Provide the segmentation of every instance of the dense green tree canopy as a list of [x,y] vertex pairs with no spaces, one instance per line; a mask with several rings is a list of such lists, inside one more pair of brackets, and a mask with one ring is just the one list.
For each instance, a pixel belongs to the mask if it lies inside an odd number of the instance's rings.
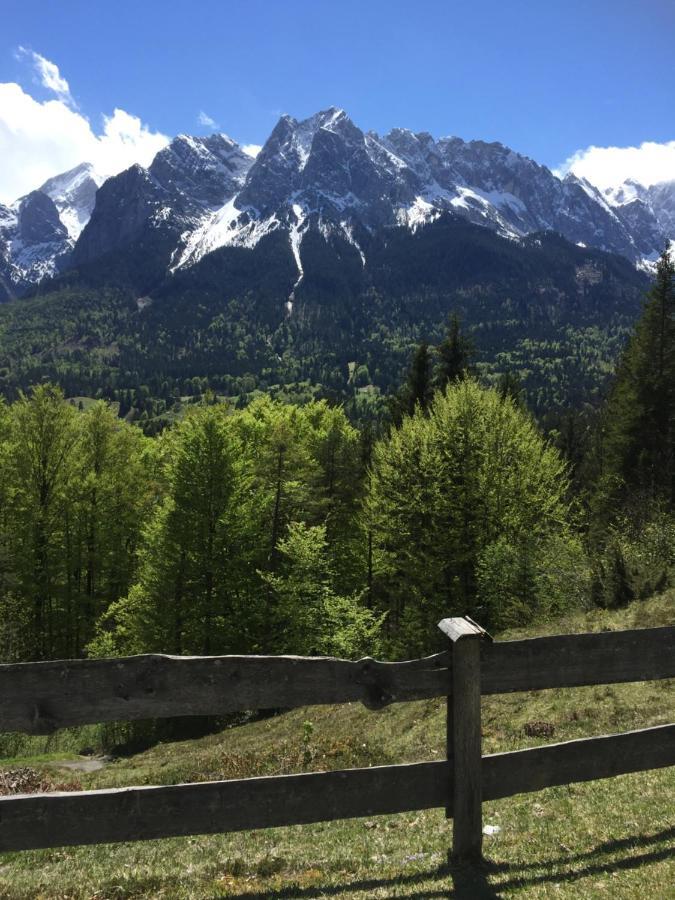
[[[507,610],[492,605],[486,570],[488,556],[496,568],[495,547],[507,547],[521,573],[518,588],[522,604],[533,612],[544,599],[537,595],[536,578],[544,564],[543,549],[553,537],[563,535],[567,521],[567,480],[565,462],[543,440],[531,418],[507,398],[468,379],[447,387],[445,392],[436,394],[426,417],[419,411],[375,447],[368,510],[376,548],[376,589],[379,605],[389,610],[390,624],[424,647],[439,617],[469,613],[487,624],[501,622]],[[498,580],[500,573],[495,569],[491,577]]]
[[671,512],[675,507],[675,267],[667,249],[658,262],[656,279],[635,332],[620,362],[615,383],[605,411],[599,457],[599,485],[595,495],[595,513],[600,523],[605,524],[611,519],[613,511],[633,506],[646,512],[656,504]]
[[57,388],[45,385],[22,397],[2,414],[2,451],[0,455],[0,480],[4,497],[0,535],[5,583],[0,602],[5,610],[0,633],[6,658],[77,656],[92,635],[95,622],[111,601],[131,587],[140,526],[148,512],[154,491],[149,443],[139,430],[124,423],[103,403],[94,403],[88,411],[78,413]]
[[[144,652],[205,653],[286,652],[408,656],[429,651],[437,642],[436,622],[443,616],[468,613],[492,629],[518,624],[590,601],[618,603],[666,586],[674,566],[672,500],[672,268],[664,256],[654,292],[618,376],[601,432],[587,446],[599,446],[601,470],[586,536],[578,527],[580,503],[571,513],[568,465],[528,414],[514,380],[495,390],[469,376],[451,381],[389,430],[351,425],[343,408],[321,399],[294,406],[260,394],[240,408],[199,384],[201,399],[156,438],[118,416],[118,407],[86,398],[67,401],[59,389],[45,383],[0,409],[0,655],[6,660]],[[593,470],[578,438],[579,421],[570,415],[553,435],[574,462],[577,492],[583,480],[592,495]]]

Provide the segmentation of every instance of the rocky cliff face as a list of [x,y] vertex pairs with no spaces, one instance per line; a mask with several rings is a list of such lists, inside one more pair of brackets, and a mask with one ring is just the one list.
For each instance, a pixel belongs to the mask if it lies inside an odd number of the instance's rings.
[[62,223],[66,228],[71,239],[75,242],[89,220],[95,205],[96,192],[106,178],[87,163],[83,163],[73,169],[46,181],[38,190],[50,197],[56,206]]
[[104,182],[104,177],[95,171],[91,165],[85,163],[69,171],[48,180],[37,190],[18,200],[9,207],[0,205],[0,299],[6,299],[20,295],[45,279],[51,278],[68,267],[75,242],[89,219],[94,207],[97,188]]
[[144,253],[148,271],[161,276],[181,253],[186,241],[200,226],[202,222],[216,211],[242,187],[247,172],[254,160],[224,135],[217,134],[207,138],[197,138],[181,135],[159,152],[147,170],[137,165],[106,181],[98,192],[93,214],[76,245],[72,259],[72,265],[87,265],[113,252],[147,246],[153,253]]
[[174,268],[190,265],[220,246],[252,246],[265,235],[277,229],[287,230],[302,275],[300,245],[308,229],[342,234],[364,254],[358,235],[365,230],[371,233],[396,225],[414,229],[434,220],[444,212],[453,212],[516,240],[535,231],[555,230],[571,241],[621,254],[635,262],[657,255],[664,241],[663,229],[650,209],[641,209],[639,217],[611,202],[591,185],[571,175],[561,180],[546,168],[500,144],[449,138],[436,141],[430,134],[397,129],[382,137],[372,132],[362,133],[343,111],[332,108],[302,121],[283,116],[248,172],[243,188],[218,209],[204,216],[174,260]]
[[645,247],[653,245],[659,253],[667,241],[675,241],[675,180],[657,184],[647,187],[633,180],[628,180],[619,186],[605,191],[605,197],[616,212],[625,222],[638,243]]
[[72,246],[67,230],[61,221],[55,204],[48,196],[40,191],[34,191],[10,207],[0,206],[0,299],[8,299],[20,294],[32,285],[56,274],[69,256]]

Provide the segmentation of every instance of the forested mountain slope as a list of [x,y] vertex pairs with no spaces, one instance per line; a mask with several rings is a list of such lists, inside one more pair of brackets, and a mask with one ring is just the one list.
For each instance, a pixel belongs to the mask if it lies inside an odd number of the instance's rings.
[[[46,378],[59,382],[69,396],[98,394],[143,411],[138,399],[158,401],[147,413],[155,416],[181,396],[198,395],[208,387],[227,396],[247,395],[257,388],[302,396],[310,382],[314,394],[348,400],[358,409],[397,387],[416,341],[438,339],[450,313],[457,313],[476,343],[479,367],[486,376],[509,370],[519,373],[535,410],[594,401],[624,339],[639,313],[648,279],[623,258],[574,245],[552,232],[510,240],[451,213],[415,230],[392,228],[361,236],[364,253],[341,235],[309,231],[301,245],[302,279],[298,284],[297,261],[285,235],[275,230],[252,247],[222,247],[159,283],[151,293],[141,296],[132,288],[137,258],[116,257],[116,279],[86,267],[63,276],[49,293],[0,306],[0,383],[6,396]],[[119,273],[129,264],[128,277]]]

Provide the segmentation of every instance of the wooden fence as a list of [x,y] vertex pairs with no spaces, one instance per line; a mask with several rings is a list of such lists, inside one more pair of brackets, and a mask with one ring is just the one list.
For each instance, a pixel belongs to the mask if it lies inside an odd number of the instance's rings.
[[449,639],[449,650],[428,658],[398,663],[293,657],[180,657],[149,655],[118,659],[53,661],[0,666],[0,730],[47,734],[59,728],[90,723],[192,715],[218,715],[242,710],[273,709],[360,701],[375,710],[392,703],[444,696],[448,697],[448,753],[445,761],[157,787],[141,787],[0,797],[0,851],[31,849],[255,829],[443,807],[453,820],[453,854],[462,858],[481,853],[481,802],[568,783],[580,782],[675,764],[675,724],[482,756],[480,744],[480,696],[486,694],[675,678],[675,627],[548,637],[495,643],[469,619],[444,619],[439,626]]

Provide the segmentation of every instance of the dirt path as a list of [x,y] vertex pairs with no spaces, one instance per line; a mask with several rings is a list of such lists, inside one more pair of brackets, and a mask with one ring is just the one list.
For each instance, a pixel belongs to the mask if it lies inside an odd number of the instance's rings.
[[88,757],[75,760],[67,760],[55,761],[47,763],[49,767],[87,773],[98,771],[109,765],[110,757]]

